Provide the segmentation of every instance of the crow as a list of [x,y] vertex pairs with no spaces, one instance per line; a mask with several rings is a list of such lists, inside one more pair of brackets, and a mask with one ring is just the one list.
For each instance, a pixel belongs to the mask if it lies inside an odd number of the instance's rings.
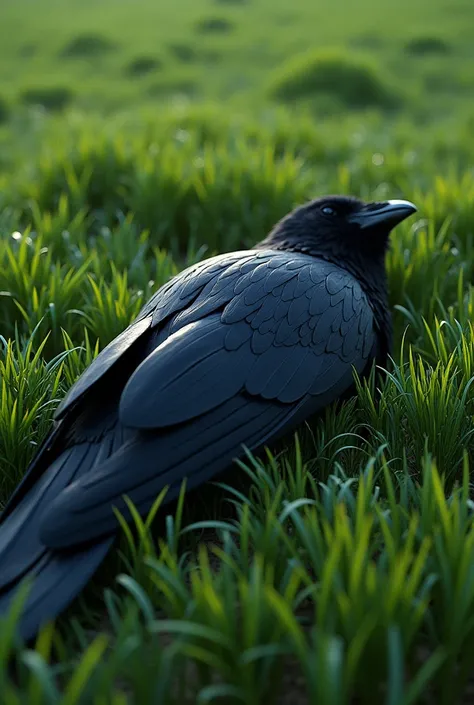
[[119,529],[114,506],[131,522],[126,495],[144,517],[163,488],[168,487],[166,502],[176,498],[185,477],[188,489],[196,488],[229,467],[247,448],[255,452],[296,428],[301,423],[353,388],[353,371],[366,374],[373,362],[384,366],[391,346],[391,317],[388,304],[385,257],[392,228],[416,211],[414,204],[404,200],[365,203],[353,197],[327,196],[299,206],[277,223],[268,235],[252,249],[217,255],[188,268],[163,285],[144,306],[135,320],[96,357],[57,407],[51,433],[44,441],[0,517],[0,615],[5,613],[24,579],[33,581],[17,629],[23,641],[33,639],[41,626],[61,613],[85,585],[108,553]]

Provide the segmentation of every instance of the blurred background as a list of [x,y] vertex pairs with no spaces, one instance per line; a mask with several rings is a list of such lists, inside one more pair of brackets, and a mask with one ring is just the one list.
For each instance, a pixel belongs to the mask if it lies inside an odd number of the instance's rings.
[[408,117],[422,126],[471,114],[474,83],[474,4],[469,0],[400,0],[396,2],[324,0],[81,0],[3,0],[0,10],[0,121],[6,121],[12,111],[38,106],[52,114],[74,107],[102,113],[147,106],[159,109],[166,103],[180,101],[223,102],[234,110],[254,114],[264,107],[280,105],[325,116],[364,110],[382,112],[392,117]]

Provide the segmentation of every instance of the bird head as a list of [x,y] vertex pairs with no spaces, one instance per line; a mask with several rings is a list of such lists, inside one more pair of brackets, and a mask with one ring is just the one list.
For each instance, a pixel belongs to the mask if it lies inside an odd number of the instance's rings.
[[388,246],[390,233],[393,228],[417,210],[413,203],[405,200],[390,200],[379,202],[364,202],[356,198],[336,195],[315,199],[295,209],[281,220],[263,242],[267,246],[275,245],[282,249],[290,249],[328,258],[341,258],[341,263],[354,259],[361,263],[368,260],[382,261]]

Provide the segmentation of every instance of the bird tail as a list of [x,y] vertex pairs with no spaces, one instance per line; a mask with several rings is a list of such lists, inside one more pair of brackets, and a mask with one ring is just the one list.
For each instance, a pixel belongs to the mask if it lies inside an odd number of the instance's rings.
[[[19,636],[26,641],[33,637],[42,623],[48,621],[65,609],[84,586],[106,556],[114,537],[107,537],[94,545],[72,550],[51,551],[40,542],[39,533],[41,521],[53,499],[76,479],[89,471],[99,462],[103,460],[104,438],[101,443],[80,443],[61,452],[33,483],[29,482],[29,473],[22,484],[22,491],[15,493],[0,521],[0,615],[5,615],[24,581],[30,582],[28,593],[18,627]],[[35,474],[44,453],[40,453],[29,472]],[[113,439],[107,446],[113,446]]]

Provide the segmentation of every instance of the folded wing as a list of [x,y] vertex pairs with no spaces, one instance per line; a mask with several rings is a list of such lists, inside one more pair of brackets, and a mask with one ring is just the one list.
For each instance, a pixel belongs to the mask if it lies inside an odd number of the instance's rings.
[[[55,498],[41,527],[41,538],[49,547],[65,547],[114,532],[117,525],[111,505],[128,514],[122,495],[128,495],[143,514],[166,484],[170,489],[168,500],[177,494],[182,478],[188,477],[188,487],[199,485],[229,465],[242,451],[242,444],[253,449],[267,443],[340,395],[352,383],[352,368],[363,371],[375,345],[373,313],[359,284],[339,267],[301,255],[272,252],[253,252],[245,258],[206,272],[206,282],[199,288],[191,277],[166,304],[162,298],[144,313],[151,318],[151,335],[142,361],[128,379],[119,400],[119,423],[135,433],[95,471],[73,482]],[[185,305],[175,304],[178,297]]]

